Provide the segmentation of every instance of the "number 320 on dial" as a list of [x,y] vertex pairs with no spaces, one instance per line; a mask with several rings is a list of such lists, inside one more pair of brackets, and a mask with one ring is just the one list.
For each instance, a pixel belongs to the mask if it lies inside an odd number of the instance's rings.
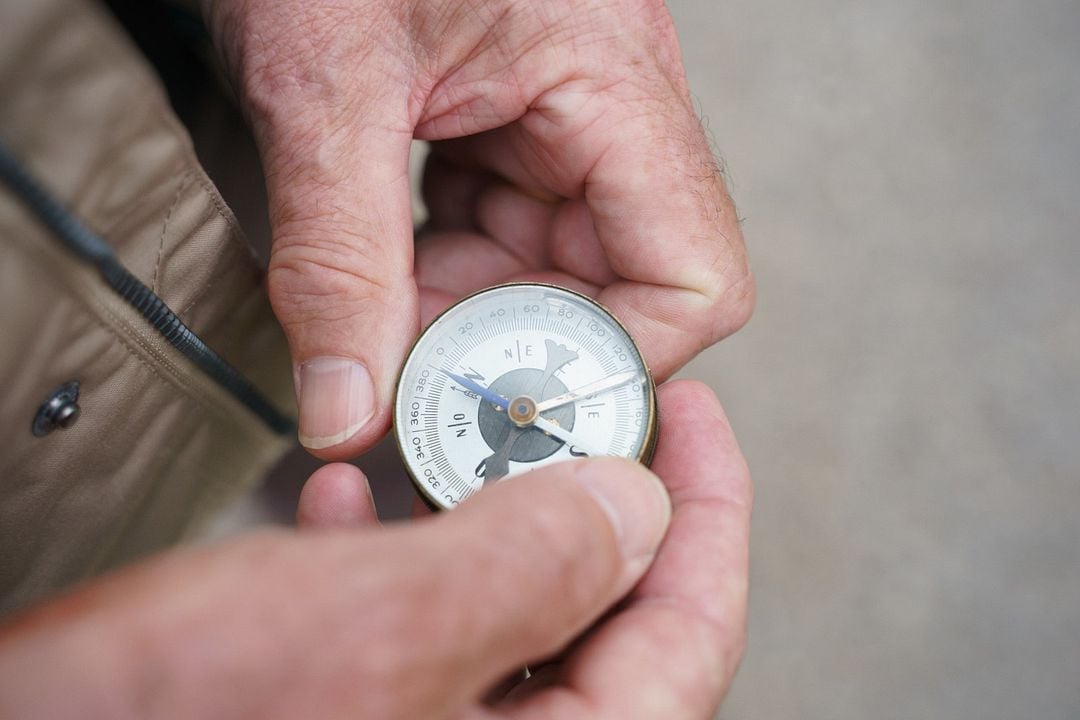
[[587,297],[556,286],[524,283],[493,287],[468,296],[445,311],[419,337],[405,361],[397,387],[394,415],[395,436],[407,469],[423,498],[436,508],[451,508],[485,486],[545,465],[578,457],[605,455],[625,457],[649,463],[656,440],[656,401],[653,380],[632,338],[610,312]]

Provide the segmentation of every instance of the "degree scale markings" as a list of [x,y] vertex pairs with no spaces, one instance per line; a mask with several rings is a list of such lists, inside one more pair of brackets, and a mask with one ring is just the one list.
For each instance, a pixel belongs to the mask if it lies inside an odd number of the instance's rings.
[[[403,456],[413,478],[431,500],[444,507],[459,502],[483,484],[483,478],[474,475],[474,466],[492,453],[498,438],[490,434],[510,420],[474,391],[448,378],[448,374],[483,378],[482,388],[501,380],[507,395],[521,394],[517,388],[531,377],[539,379],[544,366],[545,344],[549,341],[576,355],[574,362],[556,369],[534,399],[541,418],[525,436],[530,449],[510,447],[510,475],[576,455],[602,453],[638,457],[652,426],[647,414],[652,411],[651,386],[630,339],[610,318],[578,296],[545,286],[510,286],[481,294],[446,312],[417,342],[404,367],[395,408],[395,423]],[[478,424],[477,412],[487,406],[488,419]],[[564,413],[561,423],[548,425],[554,413]],[[561,397],[565,397],[556,408],[543,403]],[[617,387],[601,386],[616,376]],[[419,446],[400,437],[416,437]],[[513,345],[513,358],[503,352]],[[551,450],[537,450],[546,441]],[[410,421],[409,408],[419,413]]]

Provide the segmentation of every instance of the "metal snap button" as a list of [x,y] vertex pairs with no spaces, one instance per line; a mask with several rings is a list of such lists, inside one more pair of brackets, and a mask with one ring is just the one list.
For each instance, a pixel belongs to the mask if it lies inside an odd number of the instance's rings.
[[78,419],[81,411],[78,402],[80,386],[78,381],[70,381],[55,389],[39,408],[32,424],[32,434],[37,437],[44,437],[57,428],[64,429],[72,427]]

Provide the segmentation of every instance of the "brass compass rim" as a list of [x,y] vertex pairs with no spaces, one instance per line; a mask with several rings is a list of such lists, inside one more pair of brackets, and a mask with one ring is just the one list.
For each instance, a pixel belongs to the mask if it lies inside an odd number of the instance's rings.
[[411,344],[398,371],[394,394],[391,432],[404,467],[421,500],[433,511],[442,512],[450,509],[435,499],[413,471],[399,432],[399,402],[405,373],[421,339],[445,316],[462,304],[482,295],[510,288],[542,288],[566,293],[589,303],[597,308],[625,333],[630,342],[630,347],[637,356],[646,377],[648,420],[641,448],[635,458],[628,458],[649,467],[653,459],[658,441],[659,415],[655,382],[650,368],[633,335],[608,307],[596,299],[566,287],[550,283],[534,282],[510,282],[486,287],[464,296],[444,309],[422,328]]

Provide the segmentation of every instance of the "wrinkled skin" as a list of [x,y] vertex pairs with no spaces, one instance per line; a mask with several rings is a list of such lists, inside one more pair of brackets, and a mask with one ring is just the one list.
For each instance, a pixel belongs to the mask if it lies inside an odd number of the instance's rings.
[[[670,17],[658,0],[336,0],[205,0],[207,18],[261,148],[274,233],[269,294],[292,347],[301,411],[300,441],[328,461],[354,457],[386,433],[396,370],[421,324],[462,295],[497,282],[530,279],[559,283],[598,298],[627,324],[659,381],[748,320],[755,292],[734,210],[691,104]],[[751,481],[727,420],[708,387],[682,380],[659,387],[660,440],[652,472],[624,460],[592,459],[551,466],[487,489],[450,513],[385,528],[378,525],[365,478],[352,466],[330,463],[308,479],[298,511],[299,531],[261,532],[205,548],[168,553],[92,583],[8,621],[0,630],[0,717],[217,718],[711,718],[743,654]],[[434,140],[423,181],[431,220],[414,243],[406,173],[412,138]],[[518,683],[525,663],[535,674]]]
[[[396,372],[420,325],[456,298],[494,283],[525,279],[548,280],[595,296],[625,323],[660,381],[700,351],[744,324],[753,308],[753,285],[736,216],[691,103],[671,18],[658,0],[441,0],[415,1],[221,0],[207,4],[212,27],[257,135],[266,171],[274,239],[270,268],[270,297],[289,338],[299,385],[302,441],[327,460],[348,459],[367,448],[387,431]],[[432,219],[414,246],[407,171],[410,142],[414,137],[435,141],[423,184]],[[321,357],[355,361],[364,371],[333,373],[319,383],[303,368]]]
[[[666,419],[654,464],[666,494],[652,473],[626,460],[596,459],[551,466],[484,490],[454,511],[383,529],[375,523],[363,476],[351,465],[331,464],[317,471],[303,491],[299,532],[263,532],[209,548],[174,552],[96,582],[11,622],[0,631],[0,718],[215,718],[542,719],[556,718],[661,720],[710,718],[734,674],[744,643],[750,494],[749,476],[725,417],[707,387],[683,380],[660,388],[660,409]],[[528,662],[537,673],[524,683],[501,682]]]

